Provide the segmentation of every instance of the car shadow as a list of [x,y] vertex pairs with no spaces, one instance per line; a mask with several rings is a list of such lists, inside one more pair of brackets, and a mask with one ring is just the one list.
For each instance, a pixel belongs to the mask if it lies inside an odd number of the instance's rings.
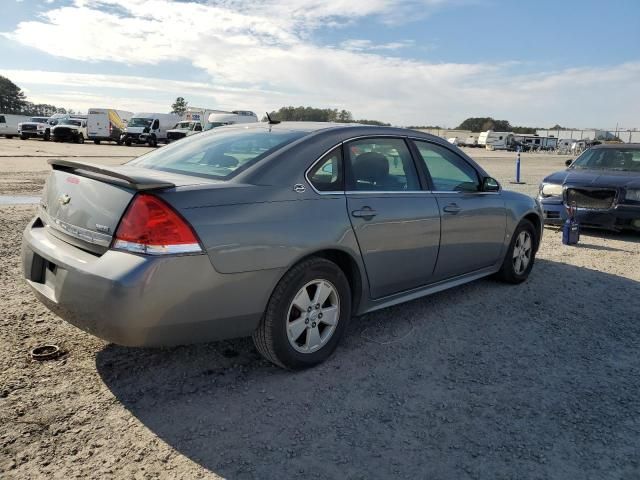
[[637,346],[640,341],[637,313],[640,309],[639,283],[626,278],[556,262],[539,260],[529,280],[517,287],[486,280],[353,319],[340,348],[332,358],[314,369],[292,373],[272,366],[258,355],[249,339],[163,349],[138,349],[109,345],[97,354],[96,363],[100,376],[119,402],[150,430],[178,452],[224,478],[463,478],[532,477],[581,478],[623,474],[637,468],[635,419],[640,408]]

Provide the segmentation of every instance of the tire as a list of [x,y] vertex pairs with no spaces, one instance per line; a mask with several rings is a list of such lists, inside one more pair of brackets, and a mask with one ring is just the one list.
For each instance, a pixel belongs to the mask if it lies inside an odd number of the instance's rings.
[[[298,370],[314,366],[326,360],[336,348],[348,324],[351,313],[351,291],[349,283],[344,273],[335,263],[322,258],[314,257],[299,263],[288,271],[274,289],[262,319],[252,338],[257,349],[267,360],[285,369]],[[327,295],[320,308],[315,294]],[[291,329],[294,323],[297,329]]]
[[48,131],[46,131],[43,137],[43,141],[49,141],[50,139],[50,132]]
[[130,139],[126,139],[124,142],[126,146],[130,147],[132,145],[132,141]]
[[[500,270],[496,275],[498,279],[506,283],[517,284],[524,282],[528,277],[533,267],[535,260],[536,248],[538,240],[534,225],[528,220],[522,220],[515,230],[510,244]],[[522,265],[526,262],[526,265]]]
[[23,135],[21,135],[20,138],[22,140],[27,140],[28,138],[27,136]]
[[84,140],[84,135],[81,133],[79,133],[76,138],[76,142],[79,144],[84,144],[85,138]]
[[100,145],[100,140],[95,140],[93,141],[95,145]]
[[155,136],[153,135],[151,135],[148,140],[148,145],[153,148],[157,147],[157,140]]
[[13,135],[6,135],[5,138],[8,139],[12,139],[13,137]]

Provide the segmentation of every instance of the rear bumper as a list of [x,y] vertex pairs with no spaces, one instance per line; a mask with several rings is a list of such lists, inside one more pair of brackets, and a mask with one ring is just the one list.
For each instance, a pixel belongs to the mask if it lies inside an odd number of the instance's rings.
[[[594,210],[582,208],[577,209],[576,216],[577,221],[584,227],[600,228],[617,231],[624,230],[631,230],[640,231],[640,206],[624,205],[616,205],[615,207],[604,210]],[[552,225],[562,225],[568,217],[567,210],[561,200],[538,197],[543,209],[545,224]]]
[[79,328],[98,337],[117,344],[131,346],[165,346],[223,339],[250,335],[257,327],[273,287],[278,280],[281,272],[272,270],[234,274],[219,274],[213,267],[207,255],[192,255],[165,257],[150,257],[109,250],[101,256],[93,255],[68,244],[51,235],[46,228],[32,222],[24,231],[22,250],[23,273],[26,280],[39,300],[60,317]]

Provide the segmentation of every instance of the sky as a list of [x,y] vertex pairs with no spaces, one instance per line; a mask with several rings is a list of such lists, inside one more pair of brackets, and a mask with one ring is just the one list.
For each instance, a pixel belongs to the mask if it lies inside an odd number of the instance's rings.
[[512,125],[547,127],[557,124],[579,128],[640,128],[640,0],[627,0],[259,0],[0,0],[0,72],[23,89],[31,101],[84,111],[92,107],[115,108],[131,111],[167,112],[177,96],[182,96],[193,106],[231,110],[271,111],[287,105],[347,109],[358,119],[375,119],[399,125],[437,125],[454,128],[467,117],[486,116],[510,121]]

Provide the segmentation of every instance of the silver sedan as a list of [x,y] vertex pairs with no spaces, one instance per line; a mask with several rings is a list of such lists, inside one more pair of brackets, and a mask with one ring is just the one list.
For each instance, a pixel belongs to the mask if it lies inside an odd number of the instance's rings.
[[460,149],[437,137],[405,129],[351,125],[273,122],[220,128],[174,143],[116,168],[54,159],[38,213],[25,230],[22,252],[25,279],[42,302],[68,322],[103,339],[128,346],[172,345],[252,335],[257,349],[274,364],[293,369],[308,367],[325,360],[336,348],[350,318],[492,275],[514,284],[527,280],[542,236],[541,206],[532,198],[505,190]]

